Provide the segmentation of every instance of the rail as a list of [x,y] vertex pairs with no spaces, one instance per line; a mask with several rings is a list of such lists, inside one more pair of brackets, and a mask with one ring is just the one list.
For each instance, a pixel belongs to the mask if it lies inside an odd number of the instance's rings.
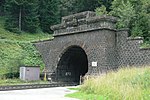
[[73,83],[52,83],[54,84],[50,83],[52,84],[37,84],[23,85],[16,85],[4,86],[0,86],[0,91],[4,91],[13,90],[18,90],[31,89],[45,88],[57,87],[61,87],[70,86],[75,86],[79,84]]

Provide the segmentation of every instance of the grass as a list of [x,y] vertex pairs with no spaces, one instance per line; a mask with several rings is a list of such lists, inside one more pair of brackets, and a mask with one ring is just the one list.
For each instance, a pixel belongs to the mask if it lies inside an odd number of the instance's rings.
[[77,99],[84,100],[97,100],[98,97],[98,100],[104,100],[104,97],[100,95],[93,94],[89,94],[82,92],[76,92],[72,94],[67,94],[66,97],[79,98]]
[[44,33],[40,31],[37,33],[32,34],[30,33],[23,32],[19,34],[7,31],[4,27],[5,19],[4,17],[0,17],[0,79],[3,79],[10,78],[9,75],[14,73],[15,75],[18,71],[19,73],[19,67],[22,66],[26,65],[29,66],[35,66],[40,65],[41,67],[41,72],[45,66],[41,58],[41,56],[34,46],[33,46],[32,42],[37,41],[41,41],[46,40],[53,39],[52,35],[48,34],[49,33]]
[[150,69],[149,67],[145,67],[143,68],[127,68],[121,69],[117,72],[111,72],[106,75],[101,76],[97,77],[94,77],[90,79],[85,81],[83,85],[81,85],[78,92],[71,94],[66,95],[66,96],[80,99],[81,100],[149,100],[150,96]]
[[27,66],[35,66],[40,65],[41,69],[41,71],[43,70],[45,65],[44,64],[39,53],[36,49],[31,43],[27,42],[6,41],[1,41],[0,44],[0,78],[11,78],[7,75],[9,75],[9,73],[15,73],[19,72],[19,67],[22,66],[26,65]]
[[20,85],[33,84],[48,84],[50,82],[46,81],[40,81],[42,80],[36,81],[29,81],[31,82],[21,80],[19,79],[6,79],[4,80],[0,80],[0,86],[4,86],[13,85]]
[[79,90],[79,88],[67,88],[70,90]]

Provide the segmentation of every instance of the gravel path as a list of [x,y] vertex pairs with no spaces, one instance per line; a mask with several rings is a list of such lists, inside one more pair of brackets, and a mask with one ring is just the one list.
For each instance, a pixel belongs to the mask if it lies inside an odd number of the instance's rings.
[[75,90],[71,90],[67,89],[71,87],[69,87],[56,87],[54,88],[35,89],[23,90],[5,91],[0,91],[0,100],[76,100],[78,99],[69,98],[65,97],[63,97],[67,94],[75,92]]

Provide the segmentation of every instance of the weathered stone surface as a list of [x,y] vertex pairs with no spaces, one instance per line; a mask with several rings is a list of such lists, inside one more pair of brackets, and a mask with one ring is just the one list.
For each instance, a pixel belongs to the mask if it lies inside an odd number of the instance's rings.
[[[118,68],[118,67],[127,66],[141,66],[150,65],[150,49],[141,49],[139,45],[143,42],[142,38],[134,38],[128,37],[128,29],[116,30],[115,25],[117,18],[110,16],[102,16],[98,17],[92,12],[83,12],[81,13],[65,17],[62,18],[62,23],[58,25],[52,26],[51,29],[54,30],[54,39],[51,41],[46,41],[34,43],[42,55],[44,61],[46,65],[47,71],[49,73],[50,77],[56,77],[57,74],[56,70],[58,66],[58,64],[64,53],[67,51],[69,47],[73,46],[77,46],[82,48],[85,52],[87,56],[88,62],[88,70],[87,75],[95,74],[99,74],[110,70],[114,70]],[[92,61],[97,62],[97,66],[93,68],[92,63]]]

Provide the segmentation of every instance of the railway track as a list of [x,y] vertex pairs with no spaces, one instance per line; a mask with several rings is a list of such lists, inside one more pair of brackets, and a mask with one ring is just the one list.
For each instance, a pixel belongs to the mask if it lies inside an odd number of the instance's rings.
[[4,86],[0,86],[0,91],[4,91],[13,90],[18,90],[31,89],[45,88],[57,87],[61,87],[70,86],[75,86],[79,84],[73,83],[52,83],[50,84],[37,84],[23,85],[16,85]]

